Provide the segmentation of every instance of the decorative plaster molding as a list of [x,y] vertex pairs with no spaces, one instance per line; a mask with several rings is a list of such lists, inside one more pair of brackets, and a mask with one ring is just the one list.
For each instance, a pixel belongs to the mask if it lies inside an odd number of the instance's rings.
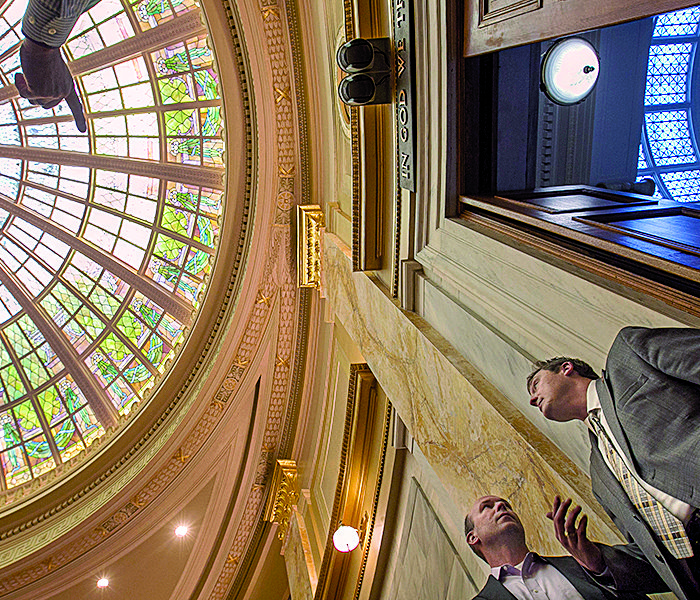
[[298,483],[297,466],[294,460],[277,459],[264,517],[266,521],[278,524],[278,539],[283,542],[287,533],[293,508],[297,505],[300,496]]

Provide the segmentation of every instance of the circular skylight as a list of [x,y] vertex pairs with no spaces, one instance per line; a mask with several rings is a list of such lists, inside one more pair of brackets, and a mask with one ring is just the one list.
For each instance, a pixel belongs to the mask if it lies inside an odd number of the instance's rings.
[[0,445],[0,490],[18,486],[78,455],[147,398],[178,353],[201,304],[216,250],[222,206],[223,145],[221,103],[213,56],[198,5],[192,0],[103,0],[80,18],[63,49],[87,111],[88,132],[80,134],[65,103],[47,111],[20,99],[12,83],[19,66],[20,27],[26,1],[15,0],[0,9],[0,120]]

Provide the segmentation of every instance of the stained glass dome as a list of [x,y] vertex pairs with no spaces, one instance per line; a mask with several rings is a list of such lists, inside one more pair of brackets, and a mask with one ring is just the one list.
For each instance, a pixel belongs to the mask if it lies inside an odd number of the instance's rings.
[[644,96],[645,114],[638,163],[638,178],[651,177],[657,182],[656,196],[683,202],[700,202],[700,155],[694,130],[694,114],[693,76],[697,44],[699,38],[700,6],[656,16],[649,52],[646,87]]
[[89,130],[84,135],[77,131],[65,102],[48,111],[28,104],[11,84],[19,67],[20,26],[26,2],[14,0],[0,10],[0,125],[0,455],[0,490],[18,486],[70,460],[120,422],[151,394],[181,348],[204,297],[208,277],[214,261],[222,209],[222,176],[224,171],[221,102],[213,55],[197,3],[192,0],[103,0],[80,18],[63,49],[85,105]]

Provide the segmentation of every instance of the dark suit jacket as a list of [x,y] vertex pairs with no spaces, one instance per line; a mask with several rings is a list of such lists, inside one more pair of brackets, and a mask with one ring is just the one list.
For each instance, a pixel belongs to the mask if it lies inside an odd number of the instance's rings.
[[[700,506],[700,329],[651,329],[631,327],[621,330],[611,347],[602,379],[595,383],[603,411],[614,436],[643,479],[657,488],[695,507]],[[624,490],[607,466],[598,449],[596,440],[592,436],[591,473],[593,492],[621,531],[635,542],[674,593],[682,600],[694,600],[695,594],[684,588],[679,576],[679,566],[648,527],[628,498]]]
[[[591,578],[587,576],[583,568],[571,556],[547,557],[542,557],[548,562],[557,568],[572,584],[585,600],[619,600],[623,598],[627,600],[647,600],[646,592],[650,593],[668,591],[644,559],[631,554],[625,546],[612,547],[599,544],[619,586],[617,595],[606,589],[595,584]],[[515,600],[514,596],[493,576],[489,576],[485,586],[473,600]]]

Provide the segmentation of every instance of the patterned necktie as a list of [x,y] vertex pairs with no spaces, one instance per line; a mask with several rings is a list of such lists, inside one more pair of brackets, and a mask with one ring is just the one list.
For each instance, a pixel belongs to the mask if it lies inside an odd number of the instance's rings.
[[686,558],[693,556],[693,552],[682,522],[672,514],[657,500],[642,487],[619,454],[601,423],[597,411],[592,411],[589,415],[588,420],[599,441],[599,448],[603,450],[608,462],[612,467],[613,472],[625,491],[629,498],[650,527],[671,554],[677,559]]

